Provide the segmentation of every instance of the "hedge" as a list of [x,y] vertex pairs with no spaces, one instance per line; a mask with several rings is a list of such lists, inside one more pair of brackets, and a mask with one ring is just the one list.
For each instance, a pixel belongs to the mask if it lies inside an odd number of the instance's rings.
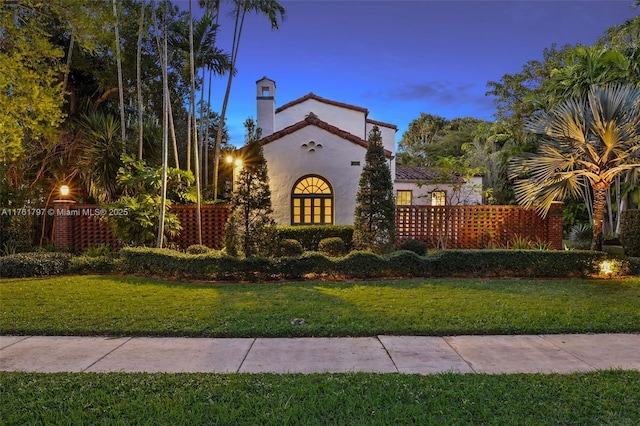
[[[76,257],[63,253],[26,253],[0,257],[0,276],[6,278],[64,274],[69,273],[104,273],[119,272],[175,278],[210,280],[251,281],[264,281],[284,279],[300,279],[321,277],[356,278],[473,276],[473,277],[580,277],[598,272],[599,262],[607,257],[607,253],[587,251],[481,250],[446,250],[422,256],[408,250],[394,252],[384,256],[365,251],[354,251],[343,257],[332,258],[317,252],[306,252],[299,256],[272,258],[256,258],[240,259],[213,251],[203,254],[188,254],[166,249],[144,248],[125,248],[120,251],[120,259],[114,259],[108,256],[94,257],[80,256]],[[640,258],[629,258],[625,261],[631,274],[640,274]]]
[[624,249],[624,251],[627,256],[640,257],[640,210],[636,209],[631,209],[621,212],[621,222],[620,241]]
[[318,246],[321,240],[334,237],[340,238],[346,245],[348,250],[352,248],[353,226],[343,225],[328,225],[324,226],[276,226],[278,240],[291,239],[299,241],[303,247],[305,251],[318,251]]

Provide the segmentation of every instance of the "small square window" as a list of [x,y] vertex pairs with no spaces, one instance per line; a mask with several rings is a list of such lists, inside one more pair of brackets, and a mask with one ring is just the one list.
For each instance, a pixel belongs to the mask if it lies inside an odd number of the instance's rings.
[[397,192],[397,196],[396,201],[397,205],[412,205],[412,191],[410,190],[398,190]]
[[431,205],[434,206],[445,206],[446,204],[446,192],[444,191],[433,191],[431,194]]
[[260,88],[262,89],[261,90],[262,96],[266,96],[265,97],[271,96],[270,92],[270,88],[268,86],[264,86]]

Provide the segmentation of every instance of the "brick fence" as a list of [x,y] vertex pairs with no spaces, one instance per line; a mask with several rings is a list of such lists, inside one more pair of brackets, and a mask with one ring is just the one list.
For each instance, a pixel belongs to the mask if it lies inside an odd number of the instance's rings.
[[[508,247],[516,237],[533,241],[540,240],[549,242],[554,249],[562,249],[562,217],[563,203],[555,203],[546,218],[542,218],[535,210],[514,206],[397,206],[396,218],[398,240],[415,239],[425,241],[432,248],[458,248],[477,249],[491,247]],[[58,248],[67,248],[73,251],[83,251],[88,247],[106,244],[116,248],[120,244],[100,215],[93,214],[100,206],[90,205],[78,205],[68,201],[56,201],[53,206],[56,211],[53,227],[54,246]],[[229,205],[207,205],[201,205],[202,243],[213,248],[223,248],[226,222],[230,213]],[[185,205],[173,205],[170,211],[178,216],[183,230],[169,241],[183,248],[198,243],[196,205]]]

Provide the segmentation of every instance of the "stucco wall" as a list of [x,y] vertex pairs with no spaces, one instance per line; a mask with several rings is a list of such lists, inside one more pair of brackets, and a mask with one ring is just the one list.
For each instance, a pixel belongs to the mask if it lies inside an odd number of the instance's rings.
[[366,139],[365,130],[365,116],[364,112],[354,110],[331,105],[312,99],[308,99],[303,102],[289,107],[275,115],[275,132],[301,121],[312,111],[319,119],[361,138]]
[[447,205],[475,205],[482,204],[482,198],[481,194],[482,184],[482,177],[475,177],[463,187],[459,190],[454,190],[451,184],[430,184],[419,186],[413,182],[394,182],[394,195],[399,190],[411,190],[413,198],[412,203],[415,205],[431,205],[431,192],[439,190],[446,190],[447,198]]
[[[307,126],[292,134],[284,136],[263,146],[265,157],[267,161],[275,220],[278,224],[291,225],[291,192],[297,180],[306,175],[318,175],[327,180],[332,187],[334,195],[334,224],[341,225],[352,224],[355,205],[355,198],[366,151],[363,147],[342,139],[326,131],[313,126]],[[309,150],[309,141],[321,144],[321,148],[316,147],[314,153]],[[360,166],[352,166],[351,161],[360,161]],[[308,144],[306,149],[301,144]]]

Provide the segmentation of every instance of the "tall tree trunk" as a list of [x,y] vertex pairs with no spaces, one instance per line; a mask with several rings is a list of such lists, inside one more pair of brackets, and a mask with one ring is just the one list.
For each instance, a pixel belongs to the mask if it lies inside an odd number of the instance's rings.
[[197,199],[196,203],[197,205],[196,219],[198,239],[198,244],[202,244],[201,211],[201,186],[199,165],[197,126],[195,116],[195,73],[194,54],[193,31],[192,0],[189,0],[189,34],[190,56],[190,77],[191,81],[190,100],[190,108],[192,112],[193,132],[194,156],[194,174],[196,183]]
[[246,10],[244,2],[240,5],[239,1],[236,5],[236,12],[234,30],[234,34],[232,43],[231,64],[224,98],[220,116],[220,124],[217,130],[215,143],[214,156],[213,182],[214,186],[214,201],[217,200],[218,185],[219,160],[221,148],[223,125],[226,115],[226,110],[229,99],[238,51],[244,19],[246,14]]
[[177,140],[176,136],[172,110],[170,93],[168,97],[169,119],[169,123],[172,140],[174,153],[175,163],[175,168],[180,169],[178,149],[177,144]]
[[141,53],[143,37],[145,4],[145,0],[141,0],[140,13],[139,29],[136,62],[137,95],[138,105],[138,159],[143,160],[143,101],[142,91],[141,70]]
[[163,90],[163,134],[162,157],[162,175],[161,198],[159,225],[157,240],[157,245],[159,248],[163,247],[165,217],[166,209],[167,176],[168,160],[168,130],[169,102],[168,75],[167,38],[166,24],[167,8],[167,3],[165,3],[163,26],[163,42],[164,44],[162,66]]
[[207,102],[207,106],[208,114],[206,118],[205,131],[205,135],[204,137],[206,149],[204,154],[206,158],[205,167],[206,185],[210,184],[209,183],[209,157],[208,153],[209,149],[209,135],[211,115],[211,95],[212,75],[213,71],[209,69],[209,80]]
[[118,76],[119,100],[121,128],[121,135],[123,143],[123,150],[126,151],[126,126],[124,106],[124,99],[123,86],[122,71],[120,47],[119,26],[119,22],[117,10],[116,0],[112,0],[114,18],[115,20],[115,28],[114,26],[115,33],[116,55],[117,74]]

